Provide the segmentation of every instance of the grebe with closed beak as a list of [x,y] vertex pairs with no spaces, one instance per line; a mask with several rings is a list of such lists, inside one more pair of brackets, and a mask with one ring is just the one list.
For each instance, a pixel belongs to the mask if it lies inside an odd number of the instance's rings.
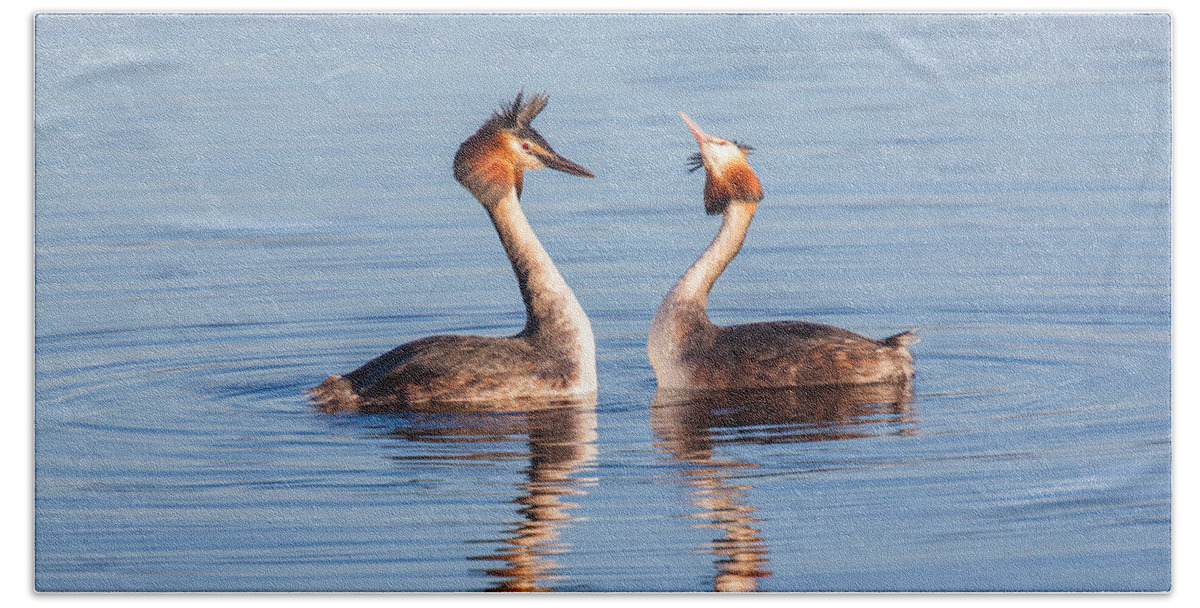
[[524,409],[538,399],[574,398],[595,394],[597,386],[594,338],[588,317],[528,223],[520,203],[524,171],[547,167],[582,177],[594,177],[590,171],[556,153],[530,123],[546,107],[548,96],[537,93],[525,101],[520,93],[511,105],[494,114],[477,132],[462,143],[454,160],[454,177],[479,200],[489,214],[513,268],[526,309],[525,329],[510,337],[443,335],[428,337],[399,346],[343,376],[333,375],[308,392],[320,409],[328,411],[355,411],[374,412],[400,410]]
[[652,322],[648,342],[649,357],[660,388],[688,390],[736,389],[864,384],[904,380],[913,376],[913,357],[907,347],[920,339],[910,330],[880,341],[833,326],[797,321],[763,322],[723,327],[711,323],[706,311],[707,298],[717,278],[739,252],[763,193],[760,181],[747,161],[748,146],[707,134],[684,113],[679,112],[701,149],[691,160],[691,168],[705,170],[704,204],[708,214],[723,214],[722,225],[709,247],[678,281],[659,306]]

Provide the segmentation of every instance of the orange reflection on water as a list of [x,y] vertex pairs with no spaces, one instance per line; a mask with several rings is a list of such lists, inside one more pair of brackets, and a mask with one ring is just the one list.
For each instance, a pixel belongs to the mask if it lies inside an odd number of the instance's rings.
[[485,413],[437,417],[437,425],[410,425],[393,433],[414,441],[493,444],[510,440],[514,436],[527,436],[527,451],[482,451],[452,456],[461,459],[506,459],[528,457],[529,465],[524,469],[525,479],[518,486],[521,492],[513,498],[520,518],[506,530],[499,549],[493,554],[470,558],[501,563],[484,571],[494,580],[488,591],[553,591],[559,565],[554,556],[567,552],[571,546],[561,540],[562,530],[578,519],[568,512],[578,504],[568,501],[570,496],[585,494],[583,488],[595,480],[577,476],[579,472],[594,463],[596,455],[596,400],[543,404],[520,413]]
[[897,428],[903,436],[915,433],[911,383],[900,384],[737,391],[706,391],[702,392],[658,391],[651,404],[651,423],[657,440],[655,445],[679,465],[679,476],[691,491],[691,503],[702,510],[690,516],[707,521],[697,526],[715,529],[720,534],[706,548],[715,558],[714,590],[742,592],[759,590],[759,580],[770,576],[768,546],[759,526],[758,508],[746,503],[753,488],[745,471],[759,465],[717,456],[721,444],[740,443],[768,444],[836,440],[876,436]]

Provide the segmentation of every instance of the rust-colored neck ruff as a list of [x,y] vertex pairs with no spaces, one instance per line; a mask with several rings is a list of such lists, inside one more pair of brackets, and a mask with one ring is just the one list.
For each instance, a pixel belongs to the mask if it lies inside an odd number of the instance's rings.
[[454,172],[456,180],[465,187],[485,206],[495,205],[511,190],[515,190],[519,198],[523,183],[523,170],[519,168],[513,151],[508,147],[505,134],[497,128],[486,125],[461,144],[454,161]]
[[713,215],[725,212],[731,201],[755,203],[763,199],[763,191],[760,182],[752,168],[742,159],[727,161],[724,165],[712,168],[706,168],[706,178],[704,194],[705,209],[708,214]]

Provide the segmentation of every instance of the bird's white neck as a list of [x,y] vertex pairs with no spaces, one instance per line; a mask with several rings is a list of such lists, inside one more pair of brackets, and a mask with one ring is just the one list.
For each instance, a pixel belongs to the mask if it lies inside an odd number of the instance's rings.
[[527,312],[527,323],[520,336],[530,340],[543,347],[566,352],[578,360],[581,383],[595,388],[595,347],[591,324],[579,302],[535,234],[522,209],[516,188],[512,189],[495,204],[486,206],[512,265]]
[[707,298],[716,280],[740,251],[746,236],[757,205],[733,200],[724,212],[721,226],[713,240],[704,252],[679,280],[664,300],[664,304],[672,302],[677,304],[687,302],[698,304],[702,311],[706,306]]
[[676,358],[680,340],[696,329],[711,326],[706,311],[707,298],[717,279],[739,252],[745,239],[756,208],[756,202],[735,201],[730,202],[724,213],[721,226],[713,240],[705,251],[683,275],[660,304],[653,319],[648,343],[652,364]]

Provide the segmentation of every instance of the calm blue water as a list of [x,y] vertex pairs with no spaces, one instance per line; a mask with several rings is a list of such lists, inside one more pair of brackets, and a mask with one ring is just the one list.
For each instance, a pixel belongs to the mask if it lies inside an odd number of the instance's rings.
[[[40,15],[36,22],[36,583],[39,590],[476,590],[510,588],[576,591],[825,590],[1163,590],[1171,587],[1170,20],[1166,15],[826,15],[806,16],[154,16]],[[450,176],[455,147],[521,88],[552,95],[536,125],[559,152],[596,172],[594,181],[542,170],[526,177],[524,203],[531,221],[592,318],[597,337],[601,387],[596,404],[532,414],[444,417],[322,415],[300,393],[403,342],[434,333],[513,334],[524,322],[515,280],[485,213]],[[795,318],[830,323],[878,337],[920,327],[913,395],[771,395],[682,404],[657,396],[643,341],[658,300],[709,241],[719,221],[702,213],[702,177],[684,170],[695,144],[675,113],[682,108],[712,133],[748,142],[767,194],[745,247],[709,300],[713,319],[723,323]]]

